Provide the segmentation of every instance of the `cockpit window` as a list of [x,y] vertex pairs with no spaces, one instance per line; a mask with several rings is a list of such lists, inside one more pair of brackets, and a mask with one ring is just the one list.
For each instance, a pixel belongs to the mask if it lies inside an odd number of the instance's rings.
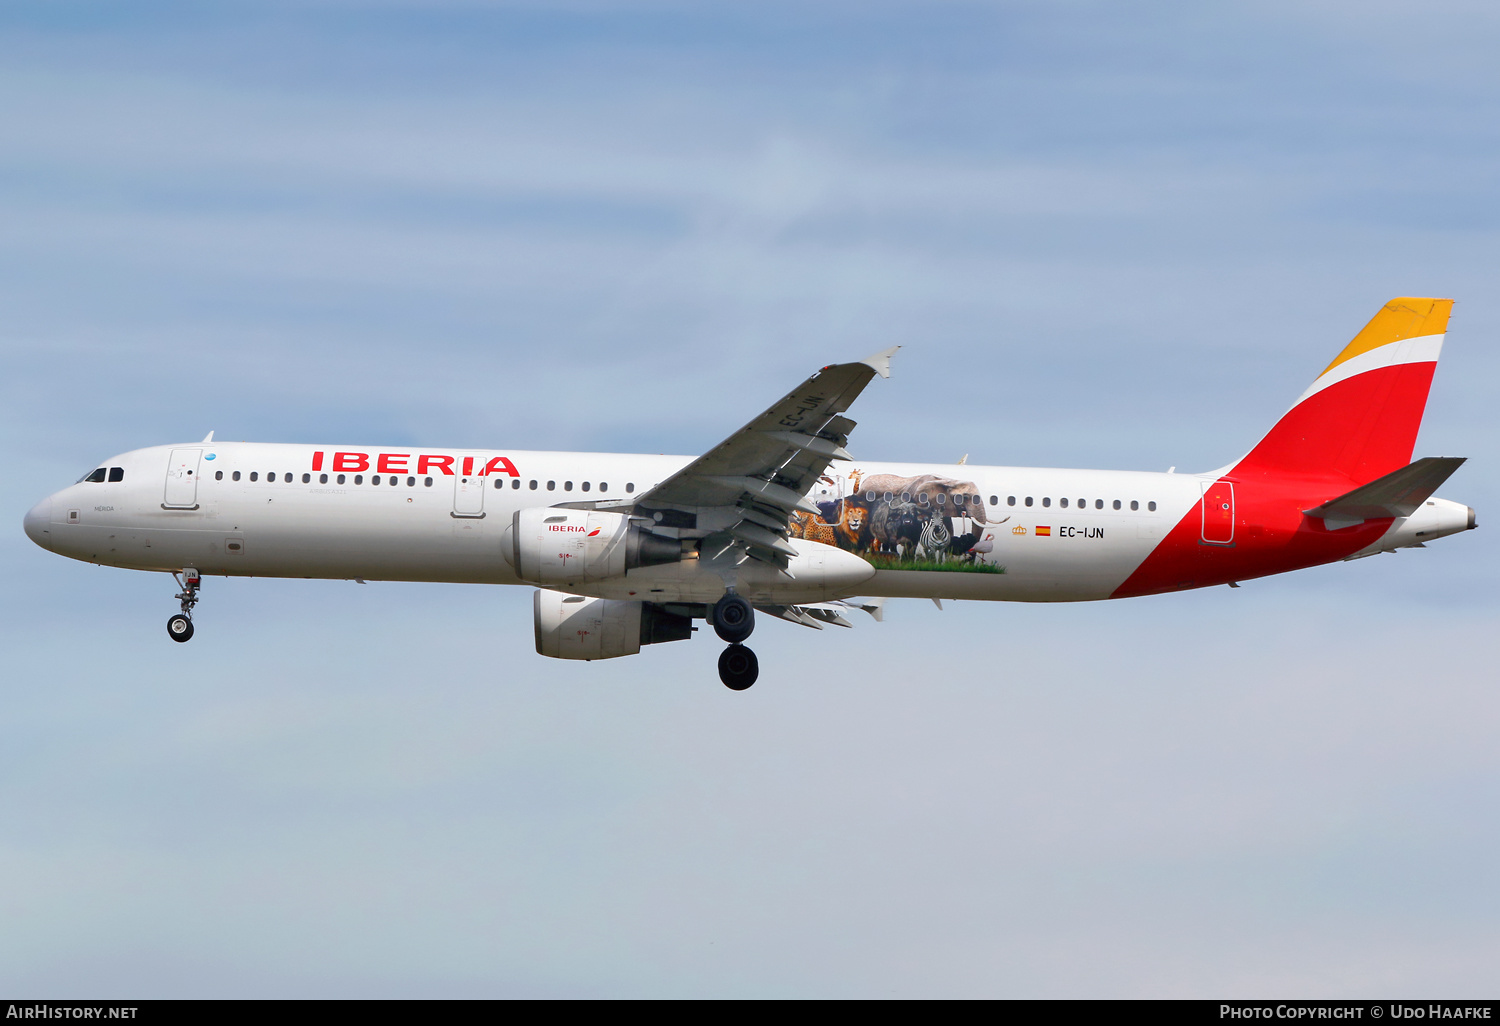
[[114,467],[109,469],[108,480],[110,483],[121,482],[124,476],[124,469],[120,467]]
[[100,467],[80,478],[80,483],[85,481],[96,483],[104,482],[106,480],[107,468]]

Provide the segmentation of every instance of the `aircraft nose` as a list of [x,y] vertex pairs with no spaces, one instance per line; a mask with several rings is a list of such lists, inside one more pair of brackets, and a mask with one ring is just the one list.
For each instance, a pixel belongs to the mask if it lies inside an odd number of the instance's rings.
[[52,502],[50,497],[36,504],[24,517],[24,530],[28,537],[34,542],[43,548],[50,549],[51,508]]

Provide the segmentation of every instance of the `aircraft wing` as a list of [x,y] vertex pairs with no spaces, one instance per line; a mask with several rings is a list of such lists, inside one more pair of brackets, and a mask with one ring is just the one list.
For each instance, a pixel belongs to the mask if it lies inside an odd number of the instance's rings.
[[796,550],[786,541],[792,511],[820,512],[804,498],[833,460],[851,458],[844,448],[855,422],[842,415],[876,374],[889,378],[889,361],[897,346],[857,362],[825,366],[730,437],[636,500],[631,513],[653,521],[658,531],[673,531],[680,537],[713,538],[718,552],[739,545],[748,556],[783,566]]

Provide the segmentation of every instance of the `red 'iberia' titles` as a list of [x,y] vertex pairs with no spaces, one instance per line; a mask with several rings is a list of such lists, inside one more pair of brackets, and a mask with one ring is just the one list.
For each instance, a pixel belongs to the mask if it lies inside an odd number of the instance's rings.
[[[380,473],[429,475],[436,474],[455,476],[455,457],[450,455],[396,453],[384,452],[375,454],[375,470]],[[330,469],[335,472],[362,472],[371,470],[371,455],[363,452],[333,452]],[[517,479],[521,476],[509,457],[499,456],[490,459],[476,476],[490,476],[501,473]],[[475,456],[464,456],[461,473],[467,476],[475,473]],[[324,464],[325,452],[315,451],[312,457],[311,471],[322,471]]]

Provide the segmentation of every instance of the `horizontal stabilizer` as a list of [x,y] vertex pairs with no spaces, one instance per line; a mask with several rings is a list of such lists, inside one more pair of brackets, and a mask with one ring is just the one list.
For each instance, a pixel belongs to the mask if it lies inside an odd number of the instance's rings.
[[1318,506],[1304,511],[1307,515],[1323,519],[1330,529],[1370,519],[1404,517],[1411,515],[1465,462],[1465,458],[1429,457],[1421,459]]

